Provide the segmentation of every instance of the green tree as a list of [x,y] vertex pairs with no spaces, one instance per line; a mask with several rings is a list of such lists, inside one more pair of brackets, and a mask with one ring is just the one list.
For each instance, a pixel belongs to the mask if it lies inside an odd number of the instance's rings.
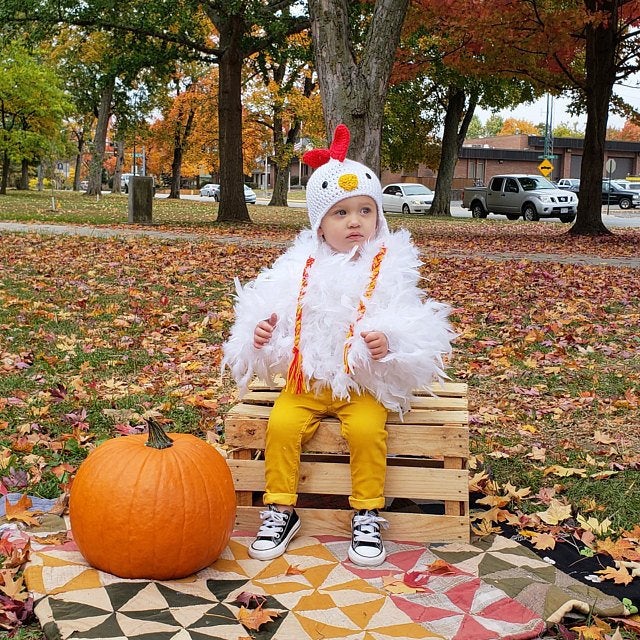
[[[309,117],[317,98],[317,83],[311,65],[311,46],[309,33],[300,33],[289,37],[282,46],[272,47],[256,55],[251,61],[251,68],[256,70],[255,78],[261,83],[251,95],[255,98],[245,101],[247,111],[256,123],[268,129],[271,139],[275,170],[273,190],[269,206],[286,206],[291,162],[295,156],[304,119]],[[265,157],[270,155],[265,147]]]
[[497,136],[502,129],[504,125],[504,119],[500,115],[496,114],[492,114],[487,120],[484,126],[484,135],[487,137],[493,137]]
[[11,162],[33,161],[43,158],[53,161],[65,153],[65,139],[63,135],[63,119],[71,109],[71,105],[61,86],[60,78],[41,56],[36,53],[31,54],[21,42],[16,42],[0,49],[0,156],[2,164],[0,183],[0,194],[6,194]]
[[553,128],[553,137],[576,138],[584,138],[584,131],[579,130],[577,127],[577,123],[569,124],[563,122]]
[[468,129],[467,133],[467,137],[472,139],[484,137],[485,133],[484,127],[478,115],[474,114],[471,119]]
[[385,115],[383,127],[382,150],[382,165],[395,171],[405,168],[413,168],[423,163],[435,171],[440,159],[440,145],[437,136],[437,129],[439,125],[437,88],[423,75],[406,81],[392,84],[389,89],[385,106]]
[[[255,53],[309,26],[307,17],[286,15],[282,11],[296,0],[274,0],[270,3],[259,0],[189,0],[179,3],[149,2],[145,0],[131,0],[127,3],[115,4],[110,0],[93,0],[87,3],[70,3],[61,5],[57,0],[4,0],[0,7],[0,24],[30,24],[33,30],[49,29],[60,24],[68,24],[104,30],[116,34],[128,34],[128,42],[123,48],[131,52],[144,53],[146,47],[155,48],[157,53],[169,52],[184,61],[196,58],[219,65],[218,112],[220,139],[220,179],[222,196],[218,214],[218,221],[250,221],[244,197],[242,147],[242,71],[245,60]],[[152,58],[146,61],[146,66],[154,66],[157,62]]]
[[434,88],[434,93],[438,98],[438,107],[434,114],[442,126],[442,141],[433,202],[429,210],[430,215],[450,216],[451,190],[455,169],[463,143],[477,106],[501,108],[517,104],[532,97],[533,89],[527,81],[508,81],[493,74],[490,66],[477,64],[482,54],[466,47],[467,33],[448,28],[451,17],[450,6],[437,0],[418,0],[414,9],[408,17],[400,50],[398,54],[394,77],[411,77],[417,74],[428,77]]

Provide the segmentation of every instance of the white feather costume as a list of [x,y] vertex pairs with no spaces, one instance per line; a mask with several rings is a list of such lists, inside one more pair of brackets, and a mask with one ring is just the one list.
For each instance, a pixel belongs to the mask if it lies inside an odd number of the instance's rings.
[[[312,231],[301,231],[290,249],[243,288],[237,281],[236,320],[224,349],[223,365],[229,366],[242,393],[254,375],[269,381],[276,373],[286,378],[292,355],[296,309],[304,266],[309,256],[316,258],[309,272],[308,285],[302,301],[302,321],[300,337],[300,350],[305,381],[314,390],[329,386],[335,398],[349,398],[351,393],[366,390],[379,400],[387,409],[401,413],[409,408],[413,389],[428,387],[436,379],[444,377],[443,356],[449,354],[454,334],[448,321],[449,306],[432,300],[418,287],[420,259],[407,231],[387,232],[386,223],[375,238],[361,247],[358,255],[335,252]],[[344,348],[350,326],[357,318],[358,306],[370,280],[372,260],[384,244],[387,250],[381,265],[375,288],[361,320],[356,324],[348,358],[350,373],[346,373],[343,361]],[[381,331],[387,336],[390,352],[378,362],[372,359],[361,335],[364,331]],[[269,318],[274,312],[278,319],[270,342],[260,350],[253,346],[255,328],[260,321]]]

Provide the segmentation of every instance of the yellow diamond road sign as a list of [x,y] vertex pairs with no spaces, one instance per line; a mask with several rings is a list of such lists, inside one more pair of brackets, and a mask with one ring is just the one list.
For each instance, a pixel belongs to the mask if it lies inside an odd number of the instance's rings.
[[538,170],[545,176],[547,176],[552,172],[554,167],[548,159],[544,159],[538,166]]

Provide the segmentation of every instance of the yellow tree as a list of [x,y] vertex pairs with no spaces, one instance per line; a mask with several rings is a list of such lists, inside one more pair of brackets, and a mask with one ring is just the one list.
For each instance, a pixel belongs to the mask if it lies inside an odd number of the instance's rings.
[[311,120],[319,122],[323,119],[317,85],[311,66],[311,44],[307,31],[288,37],[284,45],[276,50],[256,54],[251,61],[251,67],[256,73],[250,84],[251,90],[245,104],[256,123],[268,130],[272,139],[264,148],[264,158],[272,156],[275,169],[275,178],[270,206],[286,206],[291,161],[295,157],[303,124],[311,130],[315,127]]
[[527,120],[523,120],[514,118],[507,118],[504,122],[502,128],[498,134],[500,136],[520,134],[537,135],[541,135],[540,127]]

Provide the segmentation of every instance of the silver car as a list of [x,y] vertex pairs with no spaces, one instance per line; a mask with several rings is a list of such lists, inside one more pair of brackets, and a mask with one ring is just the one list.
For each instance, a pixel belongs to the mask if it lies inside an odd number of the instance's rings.
[[434,192],[424,185],[417,183],[397,183],[388,185],[383,188],[382,200],[384,212],[396,212],[405,214],[418,213],[428,213],[434,198]]
[[253,204],[257,203],[256,202],[257,197],[255,192],[249,187],[245,184],[244,187],[244,194],[246,203]]
[[200,196],[209,197],[213,197],[217,202],[219,199],[219,195],[220,185],[218,184],[210,183],[204,185],[200,190]]

